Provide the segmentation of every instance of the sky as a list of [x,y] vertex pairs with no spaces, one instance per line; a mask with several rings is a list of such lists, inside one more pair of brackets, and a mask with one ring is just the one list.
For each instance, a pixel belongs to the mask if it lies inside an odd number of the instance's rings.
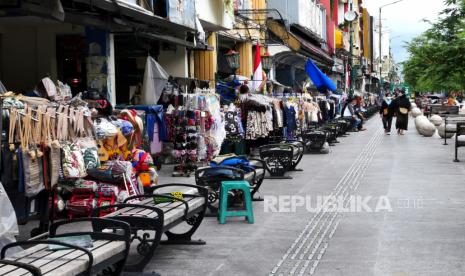
[[[439,12],[441,12],[445,7],[443,0],[405,0],[382,8],[382,19],[383,33],[386,29],[390,32],[391,42],[391,46],[395,62],[401,62],[408,59],[408,53],[403,47],[404,43],[419,35],[424,31],[429,28],[429,24],[424,22],[423,19],[427,19],[433,21],[437,18]],[[364,5],[368,10],[371,15],[375,17],[376,21],[375,25],[378,26],[379,6],[390,3],[396,0],[364,0]]]

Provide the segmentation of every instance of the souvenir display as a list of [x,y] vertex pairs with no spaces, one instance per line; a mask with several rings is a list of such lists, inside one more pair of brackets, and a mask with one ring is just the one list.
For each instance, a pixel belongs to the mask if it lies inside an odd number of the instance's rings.
[[[71,218],[91,215],[92,208],[123,201],[126,197],[142,194],[144,188],[156,184],[159,178],[151,154],[138,148],[142,146],[142,134],[144,130],[144,122],[134,109],[125,109],[117,116],[110,115],[106,112],[100,112],[94,116],[86,101],[78,98],[70,99],[62,96],[58,93],[59,102],[51,102],[40,99],[34,99],[9,92],[2,96],[4,110],[3,115],[7,121],[6,132],[8,140],[6,151],[2,150],[2,161],[11,164],[17,173],[6,174],[1,178],[9,187],[10,194],[25,196],[33,201],[41,195],[50,195],[46,206],[51,209],[51,219],[57,219],[67,217]],[[59,90],[67,89],[63,84],[58,84]],[[52,85],[48,79],[46,84],[53,90]],[[152,136],[156,131],[151,127]]]

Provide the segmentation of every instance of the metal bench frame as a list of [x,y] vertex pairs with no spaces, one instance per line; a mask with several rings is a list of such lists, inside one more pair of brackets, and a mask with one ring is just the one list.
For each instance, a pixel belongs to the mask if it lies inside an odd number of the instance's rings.
[[265,162],[265,167],[269,174],[271,179],[292,179],[292,177],[284,175],[293,168],[293,164],[295,147],[294,145],[283,143],[278,144],[272,144],[261,146],[259,149],[259,154],[260,158]]
[[330,145],[334,145],[335,143],[339,143],[339,141],[337,139],[339,131],[340,126],[336,123],[330,122],[322,127],[322,128],[326,133],[327,131],[327,141]]
[[458,149],[459,147],[463,147],[463,145],[460,145],[458,139],[459,136],[464,135],[465,135],[465,122],[458,122],[457,125],[455,141],[455,157],[454,162],[460,162],[458,158]]
[[[156,213],[156,216],[138,215],[126,215],[122,214],[112,215],[114,212],[106,216],[110,218],[128,223],[131,227],[131,243],[135,240],[139,241],[137,248],[137,253],[142,257],[137,263],[126,265],[124,271],[141,272],[153,256],[155,251],[159,244],[188,244],[203,245],[207,243],[202,240],[192,240],[193,235],[199,227],[205,216],[208,199],[208,190],[202,186],[179,183],[171,183],[154,186],[146,189],[145,194],[128,197],[123,203],[98,207],[93,210],[93,216],[97,216],[103,210],[118,210],[126,208],[139,209],[145,209]],[[146,199],[162,199],[174,202],[181,202],[181,206],[185,206],[184,215],[166,225],[164,219],[166,212],[155,205],[160,203],[150,202],[150,205],[139,203],[127,203],[136,200],[143,200]],[[183,199],[178,198],[165,194],[153,194],[156,190],[168,187],[185,187],[197,189],[198,194],[189,194],[183,193]],[[204,197],[204,204],[198,208],[190,209],[186,198],[196,198],[199,197]],[[169,230],[184,222],[191,227],[183,233],[174,233]],[[163,233],[169,238],[165,241],[161,240]],[[154,236],[151,239],[148,231],[154,232]],[[172,211],[178,207],[175,207],[167,211]],[[139,231],[143,232],[141,237]]]
[[[241,155],[237,156],[231,156],[223,159],[222,162],[226,161],[227,160],[239,158],[250,162],[251,161],[257,162],[258,164],[251,165],[256,168],[251,172],[253,172],[253,176],[251,181],[249,181],[252,199],[254,201],[263,201],[263,199],[254,197],[255,194],[257,193],[261,186],[263,182],[265,177],[266,165],[264,161],[258,158],[246,158],[248,157],[244,155]],[[263,175],[258,176],[257,173],[257,169],[263,169],[264,171]],[[244,179],[246,175],[247,174],[244,169],[245,169],[243,166],[239,165],[236,167],[244,171]],[[251,167],[247,167],[248,170]]]
[[313,130],[315,131],[308,132],[303,134],[302,137],[306,146],[307,153],[308,152],[320,151],[323,147],[324,145],[327,141],[327,132],[318,130]]
[[293,146],[293,154],[292,163],[290,168],[289,171],[303,171],[303,169],[297,169],[297,167],[303,157],[303,156],[305,152],[305,143],[301,141],[297,140],[287,140],[280,143],[285,144],[289,144]]
[[16,261],[8,260],[0,260],[0,266],[5,265],[11,266],[15,266],[18,268],[24,269],[26,270],[34,276],[42,276],[41,270],[37,268],[32,265],[29,264]]
[[435,114],[444,117],[445,131],[444,129],[445,134],[444,137],[444,141],[443,145],[448,145],[447,140],[447,133],[456,133],[456,131],[449,131],[447,130],[448,118],[458,118],[463,117],[464,122],[465,120],[465,114]]
[[219,203],[220,195],[221,181],[237,181],[245,179],[245,172],[241,169],[235,167],[229,166],[218,166],[214,167],[206,167],[200,168],[195,171],[195,181],[198,186],[206,187],[208,193],[207,200],[207,208],[209,212],[206,216],[214,217],[212,216],[217,216],[219,207],[217,205],[218,201]]

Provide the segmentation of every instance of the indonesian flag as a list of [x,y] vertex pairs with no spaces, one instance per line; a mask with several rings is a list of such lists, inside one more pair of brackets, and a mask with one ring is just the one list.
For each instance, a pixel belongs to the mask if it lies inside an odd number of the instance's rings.
[[263,76],[263,72],[261,63],[261,59],[260,46],[257,42],[256,47],[254,62],[253,78],[252,85],[252,91],[258,91],[262,89],[263,85],[262,86]]

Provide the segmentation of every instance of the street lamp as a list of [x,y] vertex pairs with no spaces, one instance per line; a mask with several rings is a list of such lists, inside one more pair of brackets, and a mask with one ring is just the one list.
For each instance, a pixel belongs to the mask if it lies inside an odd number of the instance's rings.
[[381,6],[379,8],[379,68],[380,84],[382,84],[382,40],[382,23],[381,19],[382,13],[382,8],[384,8],[384,7],[398,3],[405,0],[398,0]]
[[269,71],[271,70],[273,62],[273,58],[272,57],[269,53],[270,52],[265,52],[261,57],[262,68],[265,72],[268,79],[269,77]]
[[350,72],[349,81],[350,79],[349,92],[349,96],[353,96],[354,93],[353,88],[353,77],[354,79],[353,72],[353,31],[353,26],[352,22],[356,20],[358,16],[356,12],[353,11],[353,4],[354,3],[350,2],[350,9],[349,11],[345,13],[344,18],[349,24],[350,42],[349,40],[350,46],[349,67]]
[[231,49],[225,55],[225,57],[229,67],[233,70],[234,74],[234,79],[236,79],[236,74],[237,68],[238,70],[240,66],[239,61],[239,53]]

